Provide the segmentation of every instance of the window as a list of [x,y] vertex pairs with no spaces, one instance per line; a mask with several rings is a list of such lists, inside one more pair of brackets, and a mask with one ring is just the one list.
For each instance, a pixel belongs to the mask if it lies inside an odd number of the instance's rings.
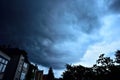
[[22,73],[20,79],[21,80],[25,80],[25,73]]
[[3,64],[0,64],[0,73],[2,69],[3,68]]
[[22,66],[22,64],[19,64],[18,69],[19,72],[21,72]]
[[24,63],[24,68],[27,68],[27,63]]
[[5,59],[0,56],[0,73],[5,71],[6,66],[8,62],[9,61]]

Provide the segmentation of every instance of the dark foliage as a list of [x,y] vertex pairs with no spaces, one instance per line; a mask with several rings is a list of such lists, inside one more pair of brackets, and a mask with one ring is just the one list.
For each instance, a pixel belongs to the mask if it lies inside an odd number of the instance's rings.
[[74,66],[67,64],[66,67],[66,71],[63,72],[62,79],[65,80],[120,80],[120,65],[119,65],[115,63],[120,63],[120,51],[118,50],[115,55],[116,56],[115,61],[109,57],[105,57],[104,54],[102,54],[100,55],[98,60],[96,60],[96,64],[94,64],[92,68],[91,66],[90,68],[82,66],[83,65],[76,66],[72,65]]
[[115,60],[117,64],[118,62],[120,65],[120,50],[117,50],[115,56],[116,56]]

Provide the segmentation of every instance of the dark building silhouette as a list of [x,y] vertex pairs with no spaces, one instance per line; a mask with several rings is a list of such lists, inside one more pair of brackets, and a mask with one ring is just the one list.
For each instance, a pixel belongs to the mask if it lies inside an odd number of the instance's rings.
[[10,61],[10,57],[2,52],[1,50],[0,53],[0,80],[2,80],[5,72],[6,66],[7,66],[9,61]]
[[1,54],[0,55],[0,59],[2,59],[0,65],[1,68],[0,77],[1,80],[25,80],[27,72],[28,72],[29,64],[30,64],[27,58],[27,53],[25,51],[21,50],[20,50],[17,48],[0,48]]
[[50,80],[54,80],[54,74],[51,66],[49,69],[48,75],[48,79]]
[[55,80],[54,75],[52,68],[51,66],[49,69],[48,74],[43,75],[45,74],[43,74],[43,70],[39,70],[37,65],[34,65],[29,62],[27,57],[27,53],[23,50],[21,50],[17,48],[10,48],[0,47],[0,80]]
[[54,80],[54,78],[55,80],[53,71],[52,67],[50,67],[48,73],[48,74],[43,75],[43,80]]
[[38,70],[36,73],[36,75],[35,80],[43,80],[43,70]]
[[43,75],[43,80],[48,80],[48,75],[46,74]]

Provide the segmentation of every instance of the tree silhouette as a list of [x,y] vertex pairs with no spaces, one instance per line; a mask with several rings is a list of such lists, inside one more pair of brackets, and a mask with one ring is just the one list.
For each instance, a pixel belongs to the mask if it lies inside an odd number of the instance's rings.
[[116,63],[120,64],[120,50],[117,50],[115,56],[116,58],[115,59]]
[[63,80],[92,80],[93,75],[92,77],[93,72],[92,74],[92,69],[90,68],[85,67],[81,65],[77,66],[72,66],[68,64],[67,63],[66,68],[67,70],[64,72],[62,76],[63,76]]
[[67,64],[66,66],[67,70],[63,73],[63,79],[66,80],[73,80],[74,78],[74,73],[73,75],[74,71],[71,65]]
[[93,70],[95,74],[95,80],[109,80],[109,76],[111,75],[109,75],[111,72],[111,67],[115,66],[114,65],[114,61],[109,57],[105,57],[104,54],[101,54],[98,59],[97,61],[96,59],[96,63],[97,64],[93,65]]
[[[63,73],[62,78],[64,80],[120,80],[120,65],[116,64],[114,60],[109,57],[104,56],[104,54],[101,54],[97,60],[96,59],[96,64],[92,65],[94,66],[89,68],[87,67],[85,67],[81,65],[76,66],[72,66],[68,64],[66,65],[66,69]],[[115,55],[116,57],[116,62],[118,63],[120,60],[120,51],[117,51]]]
[[115,54],[115,61],[117,64],[113,67],[111,68],[112,72],[111,75],[115,77],[113,78],[116,80],[120,80],[120,50],[117,50]]

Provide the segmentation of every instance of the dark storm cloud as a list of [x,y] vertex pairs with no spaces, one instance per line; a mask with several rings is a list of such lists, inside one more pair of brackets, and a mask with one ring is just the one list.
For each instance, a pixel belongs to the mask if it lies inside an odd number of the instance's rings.
[[4,44],[11,45],[14,47],[19,47],[26,50],[31,61],[47,67],[52,66],[57,69],[62,68],[63,68],[66,63],[70,63],[77,62],[83,55],[83,54],[89,45],[93,43],[97,39],[93,40],[91,37],[87,37],[97,31],[98,30],[99,30],[99,9],[96,4],[95,0],[87,1],[89,0],[33,0],[1,0],[0,3],[0,44]]
[[109,6],[109,10],[113,11],[114,12],[119,13],[120,11],[120,0],[109,0],[111,1],[108,0]]

